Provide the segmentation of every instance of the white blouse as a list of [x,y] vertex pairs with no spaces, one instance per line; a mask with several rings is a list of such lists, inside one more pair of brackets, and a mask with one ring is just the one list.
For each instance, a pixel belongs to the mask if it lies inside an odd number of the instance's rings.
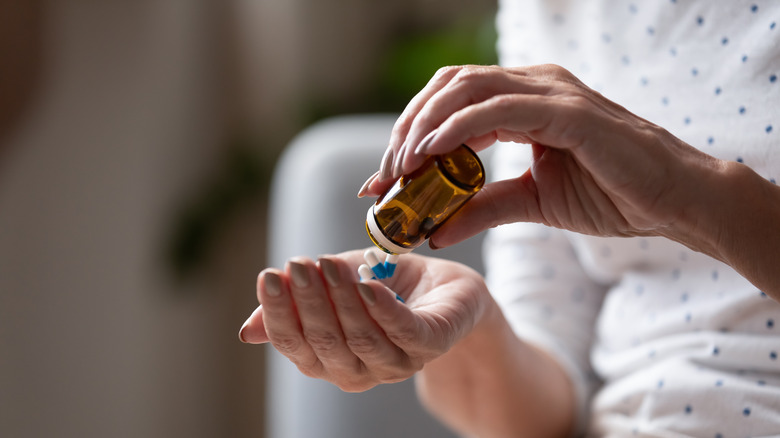
[[[511,224],[489,231],[485,246],[488,284],[519,337],[549,350],[569,372],[580,396],[580,432],[587,430],[588,436],[704,437],[780,436],[780,306],[726,265],[664,238],[596,238],[530,224]],[[507,66],[553,63],[564,66],[597,91],[712,156],[743,162],[774,183],[780,176],[780,2],[771,1],[617,0],[501,0],[497,22],[501,62]],[[493,154],[493,179],[517,177],[530,165],[530,150],[525,145],[503,144]]]

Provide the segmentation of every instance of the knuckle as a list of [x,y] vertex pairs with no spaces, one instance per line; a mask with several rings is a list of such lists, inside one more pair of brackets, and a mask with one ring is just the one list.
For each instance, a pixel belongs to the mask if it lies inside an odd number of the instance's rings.
[[304,331],[304,337],[309,345],[316,351],[332,351],[340,345],[340,341],[339,336],[329,331],[321,330],[310,330],[308,331]]
[[435,99],[427,102],[424,110],[417,114],[414,122],[415,126],[428,127],[435,126],[435,120],[437,120],[435,114],[438,110],[439,104]]
[[336,309],[338,315],[353,315],[364,310],[363,304],[361,302],[354,300],[334,299],[334,305]]
[[379,339],[377,335],[369,331],[357,331],[346,334],[346,343],[350,350],[357,354],[367,354],[375,352],[378,350]]
[[281,353],[286,356],[293,355],[300,351],[303,344],[302,339],[296,336],[292,336],[286,335],[269,333],[269,338],[273,346]]
[[490,104],[497,109],[502,112],[507,112],[513,108],[517,103],[517,97],[513,94],[500,94],[490,98]]
[[543,67],[549,71],[551,73],[559,75],[566,75],[570,74],[568,70],[558,64],[554,64],[550,63],[551,64],[545,64]]
[[303,374],[308,377],[315,378],[323,378],[324,371],[321,362],[317,361],[317,362],[310,364],[305,365],[300,363],[294,362],[299,371]]
[[543,75],[556,80],[567,82],[579,82],[573,74],[567,69],[557,64],[544,64],[539,66],[540,71]]
[[571,109],[575,111],[584,109],[592,105],[592,100],[587,96],[583,92],[583,91],[573,86],[569,86],[570,90],[566,93],[568,94],[567,101]]
[[404,368],[390,369],[384,370],[377,376],[380,381],[384,383],[397,383],[406,380],[422,369],[422,367],[416,367],[414,368]]
[[336,382],[335,383],[342,391],[350,393],[357,393],[366,391],[376,386],[380,382],[373,381],[364,376],[354,376],[344,380]]
[[465,66],[458,71],[453,78],[453,82],[462,84],[468,86],[473,85],[477,83],[481,83],[488,74],[489,74],[490,70],[483,68],[471,66]]
[[437,70],[433,77],[435,79],[440,79],[453,76],[459,72],[463,68],[460,66],[445,66],[437,69]]
[[413,344],[417,339],[418,335],[416,331],[413,327],[404,327],[387,333],[387,337],[395,344],[401,346]]
[[320,293],[308,291],[304,293],[299,293],[295,295],[295,303],[298,308],[305,308],[322,309],[327,303],[327,299],[324,293]]
[[410,110],[405,110],[399,117],[396,121],[392,129],[392,135],[395,136],[402,137],[406,135],[413,121],[414,114],[408,111]]

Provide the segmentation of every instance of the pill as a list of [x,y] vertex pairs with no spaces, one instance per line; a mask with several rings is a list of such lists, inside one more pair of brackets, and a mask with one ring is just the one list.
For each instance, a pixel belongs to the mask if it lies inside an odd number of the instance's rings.
[[385,267],[376,254],[372,249],[367,249],[364,254],[364,258],[370,268],[374,273],[377,279],[383,279],[388,277]]
[[361,281],[373,279],[376,279],[376,276],[375,276],[373,271],[369,266],[365,264],[361,264],[358,268],[358,273],[360,277]]
[[395,254],[388,254],[384,263],[384,267],[386,274],[386,278],[392,277],[395,271],[398,259],[399,259],[399,255]]
[[[361,281],[376,279],[374,272],[367,264],[362,264],[358,267],[358,271]],[[396,300],[400,301],[401,303],[405,303],[405,300],[397,294],[393,292],[395,296]]]

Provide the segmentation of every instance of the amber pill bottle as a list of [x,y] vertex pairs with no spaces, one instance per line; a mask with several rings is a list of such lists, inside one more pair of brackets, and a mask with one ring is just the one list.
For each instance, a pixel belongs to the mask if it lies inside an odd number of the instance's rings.
[[462,145],[452,152],[428,157],[422,166],[408,175],[403,176],[367,210],[366,230],[373,243],[387,254],[405,254],[422,245],[429,236],[482,188],[485,182],[484,166],[478,156],[468,146]]

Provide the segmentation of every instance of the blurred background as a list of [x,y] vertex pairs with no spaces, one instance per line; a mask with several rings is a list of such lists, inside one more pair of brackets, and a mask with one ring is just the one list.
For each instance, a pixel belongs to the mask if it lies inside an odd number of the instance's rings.
[[265,424],[264,348],[240,344],[237,331],[256,305],[254,287],[256,275],[266,264],[268,188],[275,162],[294,135],[316,121],[339,114],[398,112],[438,68],[447,64],[494,63],[494,1],[440,0],[192,0],[78,1],[0,0],[0,437],[219,437],[263,436]]

